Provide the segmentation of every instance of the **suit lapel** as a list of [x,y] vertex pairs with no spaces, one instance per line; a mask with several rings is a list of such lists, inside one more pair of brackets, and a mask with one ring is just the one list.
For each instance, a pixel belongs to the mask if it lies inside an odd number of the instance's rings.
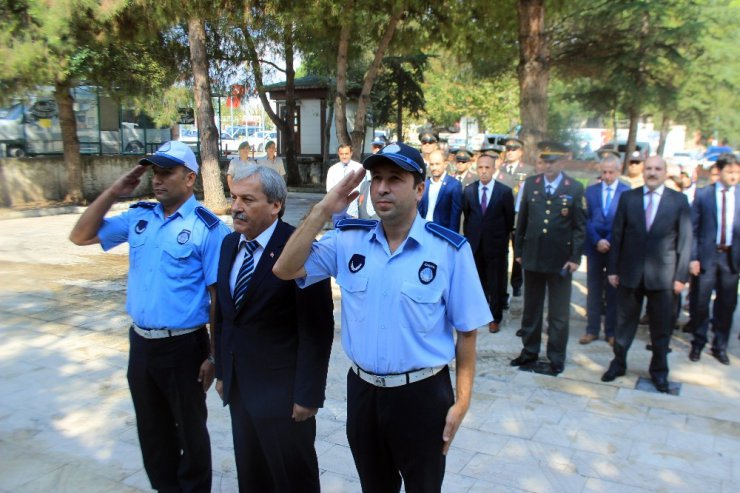
[[[272,269],[284,246],[287,241],[287,237],[284,228],[284,223],[280,220],[278,220],[277,226],[263,252],[258,263],[255,267],[254,274],[250,280],[244,297],[248,301],[250,297],[254,296],[265,277],[272,272]],[[243,302],[242,308],[248,304]]]
[[226,253],[226,257],[220,260],[220,264],[218,277],[221,281],[219,284],[220,289],[218,294],[219,298],[224,300],[222,306],[226,309],[230,308],[233,309],[234,305],[233,297],[231,292],[230,283],[230,275],[237,255],[239,243],[241,235],[237,233],[230,233],[224,240],[225,243],[223,251]]

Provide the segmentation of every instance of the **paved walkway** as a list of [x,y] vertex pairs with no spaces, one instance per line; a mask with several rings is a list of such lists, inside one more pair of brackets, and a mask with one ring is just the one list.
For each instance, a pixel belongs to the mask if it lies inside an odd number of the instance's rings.
[[[515,335],[522,305],[515,303],[501,334],[479,333],[477,373],[473,403],[448,456],[444,492],[636,492],[641,491],[740,492],[740,343],[733,333],[730,350],[732,366],[722,366],[706,353],[698,364],[687,361],[688,341],[681,333],[672,339],[671,380],[682,384],[678,397],[634,389],[639,377],[646,377],[650,353],[644,350],[646,335],[643,327],[630,354],[628,375],[607,385],[599,380],[612,354],[604,340],[582,347],[577,341],[584,328],[585,272],[575,275],[569,354],[565,372],[556,378],[521,372],[507,365],[521,347]],[[66,240],[77,214],[0,220],[0,457],[0,492],[134,492],[150,490],[142,465],[135,429],[135,419],[125,378],[128,320],[123,309],[127,262],[125,246],[103,255],[98,247],[76,247]],[[317,447],[323,492],[360,492],[345,434],[345,379],[348,362],[342,351],[337,331],[330,365],[326,406],[319,412]],[[208,400],[214,471],[214,492],[237,491],[228,412],[211,389]],[[295,224],[320,196],[294,193],[289,201],[287,219]],[[340,321],[338,295],[335,287],[336,321]]]

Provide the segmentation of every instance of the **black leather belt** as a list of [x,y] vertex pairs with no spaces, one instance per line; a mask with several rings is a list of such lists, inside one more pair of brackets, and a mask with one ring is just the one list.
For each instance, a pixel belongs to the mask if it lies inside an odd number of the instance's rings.
[[723,253],[729,253],[731,250],[731,245],[718,245],[717,247],[717,251]]

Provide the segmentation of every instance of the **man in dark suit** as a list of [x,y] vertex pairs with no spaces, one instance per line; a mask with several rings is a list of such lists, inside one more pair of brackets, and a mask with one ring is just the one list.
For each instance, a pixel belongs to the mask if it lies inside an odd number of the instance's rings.
[[698,190],[696,194],[692,209],[693,236],[690,269],[691,275],[698,276],[696,284],[692,284],[692,289],[697,289],[696,304],[692,321],[695,325],[692,347],[689,355],[690,361],[698,361],[707,339],[709,320],[709,307],[712,291],[716,289],[716,296],[713,308],[712,323],[713,338],[711,353],[721,364],[730,365],[727,353],[727,345],[732,325],[733,316],[737,303],[738,282],[740,269],[740,201],[737,193],[740,176],[740,167],[733,154],[723,154],[716,160],[720,173],[719,180],[714,184]]
[[[583,208],[584,189],[582,185],[562,172],[564,161],[570,158],[569,148],[561,144],[552,142],[541,142],[538,146],[539,154],[538,159],[544,167],[544,173],[527,178],[521,199],[515,234],[515,260],[521,263],[524,273],[524,302],[521,328],[523,348],[519,356],[511,361],[511,365],[555,376],[564,370],[569,327],[572,274],[580,264],[585,233],[585,218]],[[549,365],[536,365],[541,343],[545,289],[548,293],[548,334],[547,353]]]
[[585,192],[586,204],[586,240],[583,248],[587,261],[587,321],[586,332],[579,341],[582,344],[588,344],[599,338],[602,310],[606,299],[606,311],[604,325],[605,338],[613,346],[616,321],[616,289],[607,283],[606,271],[612,238],[612,225],[621,193],[631,189],[618,180],[621,164],[618,157],[608,153],[600,162],[601,174],[601,182],[587,187]]
[[489,332],[495,333],[499,332],[507,297],[506,293],[508,245],[514,222],[514,200],[511,188],[492,179],[495,168],[495,158],[486,154],[479,156],[477,165],[479,180],[467,186],[464,191],[463,202],[463,230],[472,248],[477,270],[493,316],[493,321],[489,323]]
[[462,200],[462,186],[460,182],[445,172],[446,166],[444,154],[441,150],[434,150],[429,156],[429,162],[430,178],[426,179],[424,191],[422,198],[418,205],[421,216],[428,220],[445,227],[455,232],[459,231]]
[[642,306],[643,298],[647,298],[650,334],[653,355],[650,365],[650,374],[657,391],[669,392],[667,356],[670,336],[675,323],[675,311],[676,296],[688,281],[691,246],[691,221],[689,205],[684,195],[669,189],[664,185],[667,175],[666,162],[657,155],[644,160],[644,186],[623,193],[619,202],[612,230],[612,242],[608,271],[610,285],[617,287],[617,322],[613,358],[601,381],[609,382],[625,374],[627,353],[634,339]]
[[279,280],[271,270],[295,228],[280,220],[287,195],[284,180],[272,169],[260,166],[250,166],[236,173],[231,191],[235,232],[225,238],[221,247],[217,285],[218,301],[215,337],[217,391],[230,410],[239,486],[240,491],[303,492],[320,490],[317,456],[314,447],[316,429],[315,414],[323,404],[329,356],[333,339],[333,306],[329,282],[325,281],[304,290],[299,289],[294,282]]

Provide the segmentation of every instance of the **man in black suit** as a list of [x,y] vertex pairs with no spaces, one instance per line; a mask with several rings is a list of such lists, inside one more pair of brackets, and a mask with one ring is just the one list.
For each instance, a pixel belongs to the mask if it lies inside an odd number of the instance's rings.
[[737,304],[737,295],[740,266],[740,201],[737,192],[740,175],[740,167],[733,154],[723,154],[717,160],[717,166],[720,172],[719,180],[714,184],[698,190],[692,208],[693,237],[690,269],[691,275],[698,276],[696,285],[692,283],[692,288],[697,290],[692,320],[695,325],[692,347],[689,355],[690,361],[698,361],[707,339],[709,320],[709,307],[712,291],[716,290],[712,319],[712,330],[714,334],[711,351],[712,355],[722,364],[729,365],[730,361],[727,352],[727,345],[732,325],[733,314]]
[[492,179],[495,168],[495,157],[484,154],[478,157],[477,165],[479,180],[467,186],[464,191],[463,202],[463,231],[469,242],[473,252],[477,270],[493,316],[493,321],[489,323],[489,332],[495,333],[499,332],[507,297],[506,287],[507,283],[507,269],[508,245],[514,222],[514,200],[511,188]]
[[650,375],[657,390],[664,393],[669,392],[667,356],[670,336],[675,323],[675,311],[676,296],[688,281],[691,246],[691,220],[688,202],[684,195],[664,187],[667,174],[665,161],[657,155],[644,160],[644,186],[622,193],[613,224],[608,273],[609,284],[617,288],[617,323],[615,332],[614,357],[601,380],[607,382],[625,374],[627,353],[634,339],[642,306],[643,298],[647,298],[650,334],[653,355],[650,365]]
[[239,486],[240,491],[281,492],[318,492],[320,488],[317,457],[314,447],[316,429],[315,414],[323,404],[329,358],[333,337],[333,304],[328,279],[301,291],[293,281],[283,281],[274,276],[271,270],[295,228],[280,220],[288,192],[284,181],[273,169],[261,166],[250,166],[236,173],[231,189],[234,232],[225,238],[221,248],[217,284],[218,302],[215,337],[217,391],[230,409]]
[[[585,234],[584,191],[583,185],[562,172],[564,161],[571,157],[567,146],[552,142],[541,142],[538,146],[539,154],[538,158],[545,172],[526,179],[522,193],[515,234],[515,260],[521,264],[524,272],[524,302],[521,327],[523,348],[519,356],[511,361],[511,366],[518,366],[522,369],[555,376],[563,371],[565,362],[569,328],[572,275],[579,267]],[[548,333],[547,354],[549,365],[536,365],[541,345],[544,303],[546,289],[548,293]]]

